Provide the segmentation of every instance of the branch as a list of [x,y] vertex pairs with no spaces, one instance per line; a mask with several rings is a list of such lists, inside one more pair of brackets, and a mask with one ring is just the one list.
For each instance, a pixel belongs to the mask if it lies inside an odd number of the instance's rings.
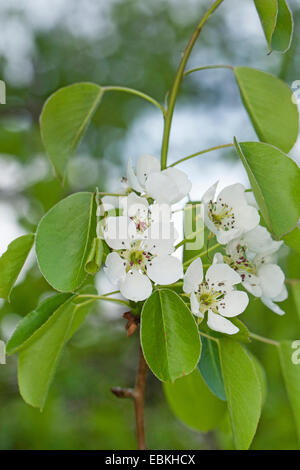
[[134,403],[136,424],[136,430],[139,450],[145,450],[146,448],[145,434],[144,423],[144,405],[145,399],[146,379],[148,367],[144,357],[142,350],[140,346],[140,354],[139,365],[137,374],[136,379],[136,383],[134,389],[130,388],[125,388],[115,387],[110,390],[116,397],[121,398],[129,398],[133,399]]

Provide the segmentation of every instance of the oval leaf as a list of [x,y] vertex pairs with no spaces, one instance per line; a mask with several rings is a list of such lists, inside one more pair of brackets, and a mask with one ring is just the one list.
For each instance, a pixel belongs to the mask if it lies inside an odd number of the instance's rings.
[[238,144],[235,139],[235,144],[239,155],[245,167],[256,199],[268,228],[276,238],[281,238],[290,231],[295,228],[300,216],[300,170],[295,162],[281,151],[267,144],[255,142],[247,142]]
[[286,0],[254,0],[255,5],[261,21],[270,52],[274,50],[285,52],[289,49],[291,43],[293,31],[293,18],[290,10],[287,4]]
[[291,342],[293,341],[282,341],[279,346],[279,353],[282,372],[289,399],[294,416],[297,430],[298,439],[300,444],[300,341]]
[[152,372],[162,381],[173,381],[178,378],[191,373],[195,368],[199,360],[201,346],[199,332],[196,323],[192,314],[181,298],[174,292],[167,289],[162,289],[154,292],[148,300],[144,304],[141,316],[141,343],[145,358]]
[[37,230],[36,243],[36,251],[40,269],[46,280],[57,290],[63,292],[72,292],[80,286],[86,276],[85,265],[96,229],[96,220],[94,198],[93,193],[84,192],[80,193],[76,193],[62,200],[56,205],[42,218]]
[[276,25],[271,41],[271,49],[283,52],[286,52],[290,47],[292,39],[294,26],[293,21],[293,17],[286,0],[277,0],[278,4],[278,11]]
[[216,342],[205,337],[202,337],[202,347],[200,360],[198,364],[199,370],[202,376],[210,390],[221,400],[226,401],[226,397],[224,385],[222,375],[219,354],[218,346]]
[[6,252],[1,256],[0,261],[0,297],[9,300],[10,298],[10,294],[14,284],[16,281],[27,258],[32,247],[34,240],[34,234],[27,234],[16,239],[10,243],[8,247]]
[[[49,301],[47,312],[44,304],[43,316],[45,320],[43,324],[35,330],[19,349],[18,368],[18,380],[20,392],[25,402],[42,410],[46,400],[49,388],[55,372],[61,353],[66,342],[78,328],[89,311],[91,307],[93,300],[89,303],[85,302],[81,304],[75,303],[77,296],[72,296],[56,308]],[[94,288],[88,286],[83,292],[94,293]]]
[[40,123],[42,139],[50,159],[53,164],[58,177],[63,178],[68,160],[71,154],[76,148],[88,125],[102,97],[103,91],[100,86],[92,83],[78,83],[60,89],[51,96],[44,105],[40,119]]
[[299,130],[299,115],[297,106],[292,101],[292,92],[286,84],[276,77],[270,74],[254,69],[247,67],[235,67],[234,72],[239,88],[242,100],[247,111],[253,126],[260,140],[267,143],[271,144],[288,153],[295,144]]
[[169,405],[174,414],[182,421],[191,428],[204,432],[215,429],[223,418],[226,410],[226,404],[215,397],[208,388],[202,378],[198,370],[195,370],[192,374],[179,379],[174,383],[164,383],[164,391]]
[[248,449],[252,441],[256,431],[260,416],[262,403],[262,395],[261,384],[256,371],[256,367],[244,348],[240,344],[235,341],[227,339],[220,339],[219,346],[222,371],[224,381],[228,407],[232,429],[235,445],[237,449],[242,450]]

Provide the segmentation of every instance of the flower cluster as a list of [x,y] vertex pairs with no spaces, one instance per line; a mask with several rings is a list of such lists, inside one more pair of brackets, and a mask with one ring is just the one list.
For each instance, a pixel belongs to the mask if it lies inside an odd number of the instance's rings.
[[[106,197],[102,199],[102,216],[96,231],[105,241],[110,249],[106,259],[105,273],[111,282],[116,285],[124,297],[135,302],[146,300],[157,286],[172,285],[176,283],[183,288],[182,296],[190,302],[191,311],[199,320],[206,319],[209,327],[213,330],[229,334],[236,334],[240,329],[229,319],[244,312],[249,302],[248,292],[262,301],[265,305],[278,314],[284,313],[277,303],[287,297],[283,272],[276,263],[276,256],[282,242],[274,241],[266,228],[260,225],[259,211],[252,193],[245,190],[244,186],[240,184],[229,185],[216,195],[217,183],[207,190],[202,198],[205,227],[210,234],[209,239],[215,235],[219,248],[205,274],[200,256],[192,261],[184,274],[184,266],[180,258],[174,255],[176,248],[184,243],[175,244],[178,237],[172,218],[172,205],[183,200],[191,190],[191,183],[185,173],[175,168],[161,170],[159,160],[149,155],[142,155],[137,162],[136,169],[129,160],[127,171],[127,177],[123,179],[124,195],[116,198]],[[113,216],[110,209],[114,210]]]

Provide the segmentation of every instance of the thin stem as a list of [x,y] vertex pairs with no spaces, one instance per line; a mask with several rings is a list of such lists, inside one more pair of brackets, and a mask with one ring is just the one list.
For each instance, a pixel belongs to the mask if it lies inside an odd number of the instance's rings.
[[300,284],[300,279],[286,279],[286,283],[287,283],[291,285],[295,285]]
[[173,167],[183,162],[196,157],[203,154],[220,149],[231,147],[233,147],[233,144],[231,143],[227,144],[225,144],[217,146],[216,146],[206,149],[203,150],[193,154],[182,158],[171,164],[169,167]]
[[155,106],[165,115],[166,112],[163,106],[156,100],[150,96],[144,93],[137,90],[126,87],[118,86],[107,86],[103,87],[104,92],[105,91],[117,91],[124,92],[135,95],[146,100],[147,101],[151,103]]
[[185,77],[192,73],[199,71],[210,69],[229,69],[234,70],[234,67],[230,65],[221,64],[218,64],[214,65],[202,66],[191,69],[184,72],[184,77]]
[[120,398],[129,398],[133,399],[135,411],[136,429],[138,445],[138,450],[145,450],[146,448],[145,432],[144,419],[144,406],[145,400],[146,380],[148,367],[144,357],[142,350],[140,346],[140,352],[139,365],[134,389],[124,389],[119,387],[115,387],[111,389],[113,394]]
[[180,247],[186,243],[193,240],[195,237],[204,231],[203,227],[201,230],[191,233],[190,235],[185,238],[180,242],[176,245],[175,246],[175,251]]
[[104,196],[119,196],[117,197],[122,196],[122,197],[126,196],[126,194],[116,193],[100,192],[98,192],[97,195]]
[[110,294],[100,295],[92,295],[86,294],[84,295],[80,295],[76,298],[84,298],[98,300],[102,300],[119,303],[120,304],[125,305],[128,307],[130,307],[130,303],[126,301],[119,299],[112,298],[106,297]]
[[256,340],[264,343],[273,345],[278,347],[280,344],[279,342],[268,338],[266,338],[257,334],[250,332],[249,331],[249,336],[252,338]]
[[196,28],[184,52],[175,77],[170,94],[168,108],[165,115],[164,131],[163,136],[161,156],[161,168],[165,169],[167,165],[167,158],[169,145],[170,131],[177,95],[183,78],[184,72],[185,67],[194,45],[204,25],[211,15],[224,0],[216,0],[213,4],[207,11]]
[[202,332],[199,328],[199,331],[200,335],[205,337],[211,340],[213,340],[217,342],[218,342],[218,339],[214,337],[209,335],[209,334]]
[[210,252],[217,248],[218,247],[222,245],[218,243],[217,243],[206,250],[198,254],[192,258],[188,260],[184,263],[183,262],[183,266],[187,266],[188,265],[192,262],[199,257],[205,256],[206,255]]

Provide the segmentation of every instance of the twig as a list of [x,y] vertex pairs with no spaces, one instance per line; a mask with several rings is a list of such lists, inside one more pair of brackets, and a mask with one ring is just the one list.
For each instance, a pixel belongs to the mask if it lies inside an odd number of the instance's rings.
[[144,405],[145,399],[146,379],[148,367],[144,357],[142,350],[140,346],[140,354],[139,365],[137,374],[136,379],[136,383],[134,389],[130,388],[125,388],[115,387],[111,389],[112,393],[119,398],[129,398],[133,399],[135,411],[136,429],[138,444],[138,450],[145,450],[146,448],[145,434],[144,421]]

